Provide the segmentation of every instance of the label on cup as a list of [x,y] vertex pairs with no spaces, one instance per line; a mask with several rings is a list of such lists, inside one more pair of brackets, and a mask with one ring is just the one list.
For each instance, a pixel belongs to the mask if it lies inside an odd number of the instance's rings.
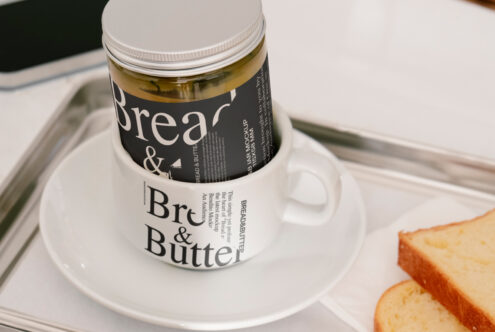
[[199,212],[192,203],[179,201],[173,196],[151,185],[144,183],[143,196],[143,212],[152,218],[142,226],[145,230],[138,231],[133,234],[142,234],[142,238],[138,240],[137,246],[142,248],[155,257],[185,268],[202,269],[213,269],[230,265],[241,262],[245,248],[248,201],[234,198],[234,190],[217,192],[204,192],[197,196],[201,199]]
[[223,181],[249,174],[262,167],[272,159],[274,151],[273,118],[268,63],[268,57],[258,72],[244,84],[224,94],[211,98],[192,102],[174,103],[166,103],[147,100],[131,95],[122,89],[112,80],[112,88],[116,113],[122,145],[136,163],[151,172],[171,179],[188,182],[212,182]]

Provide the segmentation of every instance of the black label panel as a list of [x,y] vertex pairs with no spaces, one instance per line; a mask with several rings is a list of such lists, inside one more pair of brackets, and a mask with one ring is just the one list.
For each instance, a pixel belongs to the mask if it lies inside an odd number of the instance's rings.
[[268,64],[268,57],[259,71],[244,84],[222,95],[198,101],[179,103],[164,103],[142,99],[125,92],[112,80],[112,88],[116,113],[122,145],[135,162],[153,173],[176,180],[188,182],[212,182],[228,180],[248,174],[262,167],[271,160],[275,152],[271,95]]

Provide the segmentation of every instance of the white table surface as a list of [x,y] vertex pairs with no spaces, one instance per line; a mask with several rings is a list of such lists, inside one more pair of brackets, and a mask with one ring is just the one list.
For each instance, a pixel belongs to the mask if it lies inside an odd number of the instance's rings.
[[[268,24],[267,38],[269,50],[273,97],[289,110],[294,117],[327,124],[343,124],[463,152],[495,159],[495,146],[492,142],[495,125],[495,44],[492,39],[495,28],[495,12],[462,0],[322,0],[316,1],[264,0],[264,9]],[[89,77],[105,75],[106,67],[101,67],[58,78],[12,91],[0,91],[0,182],[13,170],[18,160],[67,93]]]

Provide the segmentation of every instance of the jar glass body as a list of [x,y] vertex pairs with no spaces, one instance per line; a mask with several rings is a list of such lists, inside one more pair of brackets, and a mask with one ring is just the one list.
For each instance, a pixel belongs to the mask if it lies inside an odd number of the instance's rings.
[[[122,145],[135,162],[150,172],[171,179],[188,182],[212,182],[225,181],[252,173],[267,164],[273,157],[275,152],[271,95],[267,52],[263,36],[256,47],[231,64],[219,63],[210,70],[200,74],[185,76],[172,76],[174,71],[159,71],[125,64],[108,52],[108,62],[116,114]],[[192,67],[190,71],[198,72],[199,68]],[[159,73],[154,75],[146,73]]]
[[264,37],[258,45],[258,46],[241,59],[227,66],[211,71],[196,75],[177,77],[153,76],[133,71],[120,65],[108,57],[109,70],[111,77],[120,88],[129,93],[137,97],[147,100],[168,103],[177,103],[197,101],[214,97],[228,92],[240,86],[246,82],[258,72],[263,65],[267,57],[267,53]]

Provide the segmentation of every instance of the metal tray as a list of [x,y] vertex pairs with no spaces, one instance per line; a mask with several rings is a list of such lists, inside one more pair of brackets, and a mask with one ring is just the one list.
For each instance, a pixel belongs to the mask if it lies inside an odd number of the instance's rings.
[[[464,155],[449,151],[336,125],[327,127],[293,119],[294,127],[303,131],[316,138],[342,159],[361,185],[370,222],[368,230],[376,229],[393,220],[406,210],[427,199],[438,195],[451,196],[481,213],[495,205],[495,181],[491,180],[495,172],[495,161]],[[85,83],[66,98],[38,136],[18,164],[0,188],[0,296],[8,287],[9,281],[25,260],[26,253],[38,236],[38,214],[40,194],[51,172],[66,155],[86,139],[105,129],[113,119],[108,112],[97,111],[112,106],[109,78],[97,77]],[[11,331],[64,331],[86,329],[79,326],[72,328],[65,326],[59,322],[12,309],[9,305],[0,306],[0,330]],[[384,208],[382,202],[391,197],[401,201]],[[347,329],[335,319],[330,324],[341,331]],[[30,294],[24,296],[29,299]]]

